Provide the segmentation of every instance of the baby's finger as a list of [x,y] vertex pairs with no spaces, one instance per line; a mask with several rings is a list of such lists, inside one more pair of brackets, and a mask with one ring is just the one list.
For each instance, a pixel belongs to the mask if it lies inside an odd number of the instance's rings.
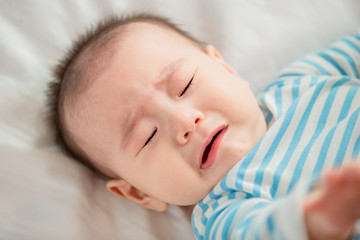
[[328,171],[325,176],[325,188],[329,189],[330,188],[336,188],[340,187],[343,183],[345,179],[345,175],[344,175],[342,170],[338,169],[335,169]]
[[355,163],[351,163],[344,168],[343,173],[345,181],[347,185],[349,184],[354,186],[360,188],[360,164]]
[[303,208],[305,212],[308,212],[313,211],[322,207],[323,203],[323,199],[324,193],[323,189],[317,189],[319,190],[314,190],[305,200],[303,204]]

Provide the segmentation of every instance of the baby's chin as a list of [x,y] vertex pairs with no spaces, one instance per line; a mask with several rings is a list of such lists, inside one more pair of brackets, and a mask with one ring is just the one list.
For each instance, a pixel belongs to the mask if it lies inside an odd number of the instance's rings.
[[[194,191],[189,191],[186,193],[182,195],[182,197],[175,200],[173,202],[169,201],[170,204],[180,206],[188,206],[195,205],[202,201],[211,191],[216,184],[215,185],[211,187],[207,187],[206,190],[202,190],[200,194],[198,193],[200,192],[199,189]],[[192,193],[194,194],[191,194]]]
[[[197,198],[187,199],[182,201],[178,201],[174,202],[173,206],[174,205],[181,206],[190,206],[195,205],[202,201],[208,194],[209,193],[205,194],[201,197]],[[209,192],[210,194],[210,191]]]

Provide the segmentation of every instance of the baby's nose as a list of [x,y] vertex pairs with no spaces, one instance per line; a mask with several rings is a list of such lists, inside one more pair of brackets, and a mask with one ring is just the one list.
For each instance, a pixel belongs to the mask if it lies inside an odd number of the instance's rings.
[[174,111],[172,116],[171,117],[171,123],[174,134],[175,139],[178,143],[183,144],[187,143],[192,133],[196,128],[199,123],[204,117],[201,111],[199,111],[195,109],[187,108],[189,109],[179,109],[176,111]]

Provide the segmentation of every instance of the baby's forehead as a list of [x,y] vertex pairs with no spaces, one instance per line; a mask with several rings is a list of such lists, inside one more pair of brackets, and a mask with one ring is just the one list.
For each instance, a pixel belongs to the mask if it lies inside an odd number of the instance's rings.
[[[185,42],[189,43],[197,48],[202,49],[202,44],[195,39],[191,36],[179,29],[174,26],[168,25],[164,23],[160,22],[143,21],[141,22],[135,22],[127,24],[125,31],[122,31],[123,36],[122,40],[129,39],[128,43],[133,44],[138,44],[138,42],[132,41],[132,36],[137,36],[138,40],[145,41],[150,41],[154,39],[150,36],[156,36],[160,34],[163,34],[167,36],[171,36],[176,38],[185,40]],[[165,38],[161,40],[166,40]],[[121,37],[120,40],[121,42]]]

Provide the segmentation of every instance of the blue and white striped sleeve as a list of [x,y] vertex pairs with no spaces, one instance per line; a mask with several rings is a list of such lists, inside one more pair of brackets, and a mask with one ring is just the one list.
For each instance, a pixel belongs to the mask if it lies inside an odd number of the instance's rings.
[[360,32],[352,36],[348,36],[341,39],[330,45],[327,49],[310,54],[301,59],[296,61],[285,68],[281,73],[280,78],[292,76],[296,76],[313,75],[320,76],[318,75],[331,76],[346,76],[359,78],[360,72]]
[[258,239],[285,239],[299,240],[308,239],[301,205],[310,190],[311,184],[308,183],[298,184],[288,196],[271,200],[267,199],[250,196],[240,197],[231,195],[240,195],[244,193],[232,193],[217,199],[211,199],[211,195],[195,207],[192,220],[195,235],[198,240],[237,239],[249,240]]

